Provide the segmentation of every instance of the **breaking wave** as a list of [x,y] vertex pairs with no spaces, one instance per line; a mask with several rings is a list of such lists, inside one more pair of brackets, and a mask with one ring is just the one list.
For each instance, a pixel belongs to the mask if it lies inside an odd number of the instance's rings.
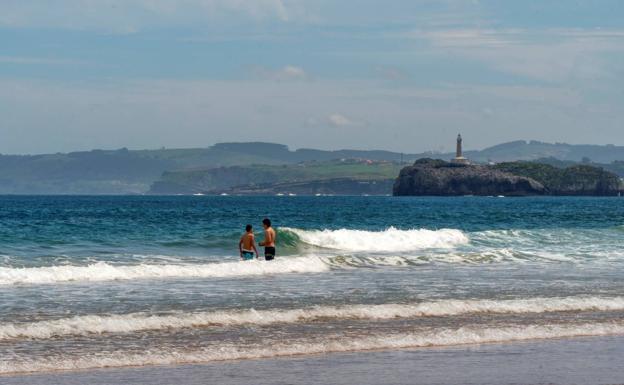
[[324,353],[411,348],[506,342],[584,336],[600,336],[624,334],[624,324],[615,322],[608,323],[587,323],[571,325],[554,324],[499,327],[462,327],[455,329],[447,328],[428,330],[406,334],[382,334],[353,337],[335,336],[330,335],[319,341],[298,340],[290,342],[267,343],[260,345],[237,345],[223,344],[216,347],[190,351],[174,350],[164,351],[152,350],[140,353],[118,352],[72,356],[51,356],[35,359],[22,359],[0,362],[0,374],[89,369],[109,367],[185,364],[244,359],[271,358],[285,356],[319,354]]
[[162,315],[153,315],[145,313],[137,313],[117,315],[88,315],[62,319],[23,323],[0,324],[0,340],[21,338],[42,339],[69,335],[82,335],[108,333],[127,333],[148,330],[217,326],[235,326],[248,324],[259,325],[268,325],[282,323],[296,323],[335,319],[380,320],[434,316],[450,316],[473,313],[495,313],[499,314],[555,312],[570,311],[624,311],[624,297],[557,297],[505,300],[444,300],[411,304],[394,304],[335,306],[319,306],[299,309],[247,310],[186,313],[177,313]]
[[468,243],[469,239],[462,231],[454,229],[429,230],[421,229],[401,230],[391,227],[382,231],[371,231],[344,229],[332,230],[306,230],[291,228],[282,228],[281,231],[293,233],[303,242],[309,245],[337,250],[350,251],[395,252],[410,251],[429,248],[449,248]]
[[0,285],[31,284],[44,284],[68,282],[90,282],[120,280],[147,279],[182,278],[216,278],[265,275],[292,273],[316,273],[328,271],[331,267],[318,257],[298,257],[294,258],[282,258],[268,263],[263,261],[228,262],[204,264],[182,264],[178,265],[168,264],[115,265],[104,262],[99,262],[84,266],[67,265],[42,267],[18,268],[0,267]]

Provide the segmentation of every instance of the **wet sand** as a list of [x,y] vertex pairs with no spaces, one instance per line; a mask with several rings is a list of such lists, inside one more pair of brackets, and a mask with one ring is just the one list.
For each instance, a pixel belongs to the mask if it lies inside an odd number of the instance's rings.
[[358,384],[362,385],[393,384],[624,384],[624,336],[532,341],[521,343],[460,346],[449,348],[424,348],[408,350],[346,353],[271,359],[207,363],[209,364],[95,370],[89,371],[36,374],[14,377],[0,377],[0,385],[40,385],[65,384],[69,385],[140,384],[158,385],[171,384],[183,385],[216,384]]

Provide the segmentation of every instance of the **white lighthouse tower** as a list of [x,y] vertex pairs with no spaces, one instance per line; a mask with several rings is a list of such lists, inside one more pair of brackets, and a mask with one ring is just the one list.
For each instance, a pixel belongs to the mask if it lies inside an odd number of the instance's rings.
[[451,160],[451,163],[456,164],[466,165],[470,164],[469,160],[467,158],[463,157],[462,150],[462,139],[461,134],[458,134],[457,138],[456,149],[456,157]]

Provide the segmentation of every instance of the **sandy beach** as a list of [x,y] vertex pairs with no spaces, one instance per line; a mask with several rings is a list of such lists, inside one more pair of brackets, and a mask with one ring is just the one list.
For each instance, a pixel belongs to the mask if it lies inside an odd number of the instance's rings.
[[222,362],[199,365],[166,366],[49,373],[11,377],[0,377],[2,385],[68,385],[141,384],[160,385],[171,384],[188,385],[211,384],[300,384],[304,385],[321,384],[484,384],[492,385],[523,384],[623,384],[624,380],[624,336],[607,337],[583,337],[570,339],[540,340],[509,344],[470,345],[445,348],[430,348],[304,356],[287,358]]

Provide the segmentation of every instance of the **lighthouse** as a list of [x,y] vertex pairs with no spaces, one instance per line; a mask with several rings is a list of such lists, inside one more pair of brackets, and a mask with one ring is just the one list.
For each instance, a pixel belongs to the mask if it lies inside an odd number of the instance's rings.
[[456,144],[456,157],[451,160],[451,163],[461,165],[466,165],[470,164],[469,160],[467,158],[463,157],[462,148],[462,139],[461,134],[458,134]]

